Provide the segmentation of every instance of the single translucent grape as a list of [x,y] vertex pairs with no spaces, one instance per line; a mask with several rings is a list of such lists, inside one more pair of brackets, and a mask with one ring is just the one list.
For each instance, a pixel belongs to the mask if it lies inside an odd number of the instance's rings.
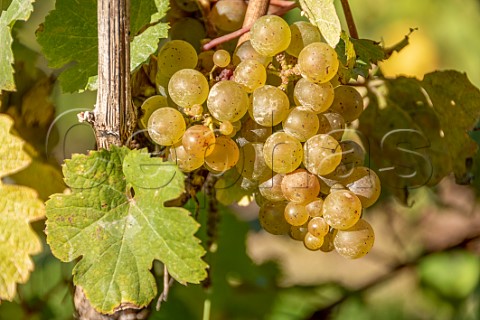
[[319,126],[319,121],[317,115],[311,111],[302,107],[295,107],[290,110],[286,117],[282,122],[283,130],[288,134],[303,142],[317,133]]
[[335,237],[338,231],[339,230],[333,229],[331,229],[324,237],[324,242],[320,248],[320,251],[325,252],[330,252],[334,250],[335,249],[334,242]]
[[303,225],[308,221],[309,217],[304,205],[296,203],[290,202],[289,202],[285,208],[285,213],[284,211],[285,219],[290,225],[295,226],[299,226]]
[[260,62],[263,66],[267,67],[270,62],[272,61],[272,57],[263,56],[256,51],[251,44],[249,39],[238,46],[235,51],[233,55],[233,64],[236,66],[243,61],[250,59]]
[[213,58],[214,52],[213,50],[207,50],[209,51],[204,51],[199,54],[198,55],[198,59],[197,68],[201,71],[206,72],[210,72],[214,66]]
[[290,43],[291,33],[289,26],[282,18],[272,15],[265,15],[256,20],[250,31],[250,40],[253,47],[259,54],[266,56],[273,56],[287,49]]
[[338,142],[334,138],[329,135],[319,134],[308,139],[304,145],[304,154],[303,163],[308,171],[317,175],[325,175],[331,172],[333,172],[340,162],[342,157],[342,151]]
[[347,229],[354,225],[360,218],[362,211],[362,206],[360,201],[356,195],[352,192],[347,190],[340,190],[329,194],[325,199],[322,210],[323,210],[323,217],[330,226],[336,229],[342,230]]
[[296,139],[283,132],[276,132],[267,139],[265,143],[263,152],[266,164],[274,171],[278,173],[286,173],[291,172],[297,168],[301,164],[303,156],[303,151],[301,143]]
[[168,92],[174,103],[181,107],[189,107],[198,104],[202,104],[207,99],[209,91],[209,85],[207,80],[203,74],[196,70],[192,69],[182,69],[173,74],[168,84]]
[[170,78],[176,72],[182,69],[192,69],[196,66],[198,61],[196,49],[192,45],[185,41],[181,40],[173,40],[165,43],[163,47],[159,51],[157,60],[158,66],[158,72],[164,76]]
[[229,121],[224,121],[220,124],[219,128],[219,132],[223,135],[229,136],[234,130],[234,128],[231,122]]
[[267,127],[259,125],[256,121],[249,117],[242,125],[240,131],[241,136],[250,142],[265,142],[268,137],[272,134],[272,127],[267,125]]
[[323,244],[324,240],[323,237],[316,237],[310,233],[308,232],[307,232],[304,239],[304,245],[308,250],[315,251],[319,250]]
[[189,172],[195,170],[199,168],[204,164],[204,160],[203,155],[199,154],[193,154],[186,151],[182,143],[177,143],[169,148],[169,153],[168,160],[173,162],[177,164],[180,169],[184,172]]
[[298,57],[298,63],[302,77],[316,83],[322,83],[330,81],[338,71],[339,63],[337,55],[334,49],[325,43],[320,42],[316,42],[310,44],[303,48]]
[[364,107],[363,99],[359,92],[352,86],[343,85],[335,88],[334,93],[335,96],[332,104],[330,108],[331,112],[335,112],[339,114],[344,118],[345,122],[349,123],[358,118],[363,111]]
[[267,199],[257,190],[254,194],[254,199],[257,205],[257,206],[261,207],[266,204],[266,203],[270,201]]
[[[216,139],[214,133],[207,126],[201,125],[193,125],[186,130],[182,138],[182,144],[187,151],[192,154],[202,157],[208,156],[213,151],[213,147],[216,143]],[[211,146],[211,148],[208,147]]]
[[308,232],[314,236],[317,237],[321,238],[328,234],[329,230],[329,226],[323,217],[315,217],[310,220],[308,224]]
[[308,22],[302,21],[297,21],[290,25],[291,37],[290,44],[286,50],[287,53],[297,58],[302,49],[307,45],[314,42],[321,42],[321,35],[317,27],[312,24]]
[[[195,50],[200,51],[201,45],[201,41],[206,38],[206,31],[203,25],[199,20],[188,17],[185,17],[175,21],[169,30],[170,40],[182,40],[187,42],[191,44],[195,49]],[[192,2],[195,3],[195,1]]]
[[258,188],[261,195],[270,201],[274,202],[281,201],[285,200],[281,187],[281,183],[284,177],[284,174],[275,174],[270,178],[263,181],[259,184]]
[[259,62],[251,59],[243,61],[235,68],[234,75],[234,81],[242,85],[246,92],[251,93],[256,89],[264,85],[266,81],[266,70],[264,66]]
[[276,235],[280,235],[287,234],[290,229],[290,225],[286,221],[284,217],[284,213],[286,202],[268,202],[261,207],[259,213],[259,222],[263,229],[269,233]]
[[168,107],[164,107],[153,112],[148,120],[148,131],[149,135],[154,142],[160,145],[167,146],[173,145],[181,139],[186,129],[186,124],[182,114],[178,110]]
[[188,12],[194,12],[198,10],[199,8],[196,1],[194,0],[175,0],[176,5],[182,10]]
[[234,167],[239,159],[239,149],[236,143],[231,139],[225,136],[218,136],[216,140],[215,144],[208,147],[206,151],[207,156],[205,158],[205,163],[212,169],[218,172],[224,172]]
[[153,112],[158,109],[166,107],[168,107],[168,103],[166,98],[163,96],[159,95],[155,95],[150,97],[144,101],[141,107],[141,115],[139,119],[138,124],[141,129],[146,129],[148,126],[148,120]]
[[263,180],[267,179],[272,176],[272,172],[270,168],[266,165],[263,155],[263,143],[248,143],[240,148],[240,155],[238,163],[236,165],[237,171],[244,177],[250,180],[254,181]]
[[337,252],[342,256],[346,258],[352,259],[356,259],[364,256],[370,251],[373,246],[375,239],[374,231],[369,223],[363,219],[360,219],[356,224],[349,228],[345,230],[339,230],[335,236],[334,241],[334,246]]
[[305,223],[304,225],[298,226],[293,226],[293,224],[290,228],[289,235],[293,240],[302,241],[303,241],[308,231],[307,226]]
[[283,91],[276,87],[270,85],[266,85],[259,88],[254,91],[252,97],[252,103],[249,109],[250,116],[260,125],[268,127],[274,126],[282,122],[288,114],[290,104],[287,96]]
[[[213,63],[217,66],[223,68],[229,65],[231,58],[229,52],[225,50],[221,49],[216,51],[215,52],[212,58],[213,59]],[[224,1],[226,0],[222,0]]]
[[330,107],[334,99],[334,91],[333,87],[330,82],[328,82],[317,84],[306,79],[302,78],[295,84],[294,91],[294,99],[297,104],[309,109],[316,114],[324,112]]
[[345,121],[341,115],[337,113],[332,113],[327,113],[317,114],[319,121],[319,127],[318,134],[326,134],[330,135],[337,140],[341,140],[345,131]]
[[375,203],[379,197],[381,193],[381,183],[379,178],[377,174],[372,170],[366,167],[355,167],[351,172],[349,176],[342,180],[342,183],[351,191],[358,196],[364,208],[369,207]]
[[222,80],[224,81],[217,82],[210,90],[207,101],[207,107],[213,117],[220,121],[228,121],[232,122],[240,120],[244,116],[248,109],[249,105],[249,101],[247,93],[242,88],[240,85],[233,81],[227,80]]
[[316,199],[310,202],[306,205],[306,209],[310,217],[315,218],[313,217],[318,217],[322,216],[323,212],[322,210],[323,206],[323,199],[319,198]]
[[209,21],[211,21],[217,29],[228,32],[235,31],[241,28],[243,23],[247,7],[246,3],[244,1],[234,0],[221,0],[216,2],[211,11],[209,15]]
[[315,200],[320,190],[320,186],[317,177],[304,169],[298,169],[290,173],[286,174],[282,181],[281,186],[282,191],[285,198],[290,201],[296,203],[300,203],[304,204]]

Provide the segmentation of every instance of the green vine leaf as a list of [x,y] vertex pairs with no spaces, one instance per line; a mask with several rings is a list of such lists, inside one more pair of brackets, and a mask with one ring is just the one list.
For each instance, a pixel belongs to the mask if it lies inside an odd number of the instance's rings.
[[16,20],[21,20],[26,21],[30,16],[30,15],[33,10],[33,5],[34,0],[15,0],[10,2],[7,11],[0,11],[0,42],[2,46],[0,50],[0,90],[13,91],[16,89],[13,75],[14,71],[12,64],[14,63],[14,56],[11,47],[13,40],[11,33],[11,29]]
[[301,8],[304,11],[310,22],[318,27],[323,37],[330,46],[334,47],[339,43],[341,31],[341,26],[334,4],[334,0],[299,0]]
[[[37,33],[37,39],[42,47],[44,54],[49,62],[49,66],[53,68],[61,68],[70,63],[75,62],[59,75],[63,91],[72,92],[86,88],[90,78],[97,75],[98,55],[97,24],[97,0],[86,0],[81,2],[73,0],[65,0],[56,3],[56,8],[47,17]],[[156,51],[159,38],[166,37],[167,33],[167,27],[165,23],[158,23],[147,28],[141,33],[135,37],[131,46],[132,70],[145,61],[149,55]],[[155,21],[159,20],[159,16],[164,17],[168,6],[168,0],[131,0],[131,34],[135,35],[155,18]],[[94,84],[88,89],[95,89]]]
[[126,304],[132,304],[139,307],[147,306],[155,296],[157,291],[155,280],[150,271],[154,259],[162,261],[176,280],[182,283],[198,283],[206,277],[206,264],[201,258],[205,252],[198,239],[194,236],[199,226],[186,209],[173,207],[165,207],[163,202],[177,198],[184,190],[184,177],[178,167],[159,158],[151,158],[147,152],[113,147],[111,151],[104,150],[92,152],[88,155],[76,155],[65,163],[64,170],[65,181],[72,190],[72,194],[54,194],[47,203],[47,240],[54,255],[63,261],[70,261],[82,257],[73,270],[75,284],[82,286],[89,300],[99,312],[110,313]]
[[[37,193],[32,189],[23,186],[5,185],[0,182],[0,296],[0,300],[11,300],[16,296],[16,283],[24,283],[28,280],[30,273],[35,267],[29,255],[40,253],[42,247],[39,238],[31,228],[29,223],[44,218],[44,205],[37,197]],[[30,159],[23,149],[23,141],[9,133],[14,122],[8,116],[0,115],[0,177],[19,171],[29,165]]]

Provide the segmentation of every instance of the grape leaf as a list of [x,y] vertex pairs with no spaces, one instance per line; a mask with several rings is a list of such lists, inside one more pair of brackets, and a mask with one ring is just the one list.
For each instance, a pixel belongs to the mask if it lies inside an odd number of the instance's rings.
[[184,191],[184,177],[180,170],[172,163],[163,162],[158,158],[151,158],[146,151],[130,150],[123,148],[112,147],[111,151],[102,150],[85,155],[75,155],[71,160],[67,160],[63,168],[66,183],[72,190],[72,194],[54,194],[47,203],[47,241],[50,245],[54,255],[63,261],[71,261],[82,256],[73,271],[75,284],[82,286],[91,303],[101,313],[111,313],[116,309],[129,303],[143,308],[155,297],[157,290],[154,277],[149,271],[155,258],[162,261],[168,268],[170,274],[181,283],[198,283],[205,278],[207,265],[201,260],[204,250],[194,235],[199,226],[184,208],[164,207],[164,202],[178,197]]
[[[37,34],[37,39],[41,46],[45,55],[49,62],[49,66],[53,68],[61,68],[68,64],[66,70],[61,73],[59,77],[63,90],[67,92],[73,92],[86,88],[90,78],[97,75],[98,46],[97,33],[97,0],[86,0],[81,2],[72,0],[56,2],[56,8],[46,18],[44,24]],[[151,26],[135,37],[131,47],[132,70],[145,60],[152,53],[156,50],[159,38],[153,36],[166,37],[167,33],[166,23],[158,23]],[[169,2],[165,0],[132,0],[131,5],[131,34],[135,35],[144,27],[148,25],[153,17],[157,20],[165,15]]]
[[[36,192],[29,188],[20,186],[6,185],[0,182],[0,296],[0,300],[12,300],[16,292],[16,283],[25,283],[34,267],[33,263],[29,256],[41,252],[41,242],[35,233],[30,227],[29,222],[44,218],[44,207],[42,202],[38,200]],[[0,115],[0,177],[19,171],[29,164],[30,159],[23,149],[23,141],[9,133],[14,122],[8,116]]]
[[300,0],[300,4],[301,8],[306,14],[312,24],[316,25],[319,29],[323,37],[330,46],[335,47],[338,43],[340,39],[341,30],[341,26],[334,4],[333,0]]
[[33,4],[34,0],[13,0],[9,5],[6,11],[0,11],[0,42],[2,46],[0,49],[0,90],[11,91],[15,91],[15,84],[13,76],[14,71],[12,65],[14,61],[13,53],[11,47],[13,41],[11,33],[11,29],[16,20],[27,20],[33,10]]

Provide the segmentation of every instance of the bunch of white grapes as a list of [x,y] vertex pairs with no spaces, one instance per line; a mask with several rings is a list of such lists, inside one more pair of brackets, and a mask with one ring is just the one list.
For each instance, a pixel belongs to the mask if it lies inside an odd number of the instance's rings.
[[[362,210],[372,205],[380,195],[380,182],[375,172],[363,166],[365,154],[361,146],[352,140],[341,140],[346,126],[359,117],[363,109],[363,99],[356,89],[347,85],[331,85],[340,65],[334,49],[322,41],[318,29],[308,22],[297,22],[289,26],[281,17],[268,15],[257,20],[251,29],[250,40],[239,45],[232,56],[224,50],[197,53],[190,43],[180,40],[169,41],[159,50],[157,81],[166,84],[166,94],[151,97],[143,103],[139,126],[147,130],[151,140],[166,149],[168,160],[176,162],[182,171],[191,172],[203,167],[217,174],[236,169],[249,186],[257,186],[253,196],[260,207],[259,222],[267,232],[277,235],[287,234],[295,240],[302,241],[308,250],[335,251],[346,258],[359,258],[368,253],[374,243],[374,232],[369,223],[362,218]],[[297,77],[293,79],[290,86],[279,85],[275,72],[281,68],[274,57],[283,53],[293,62]]]

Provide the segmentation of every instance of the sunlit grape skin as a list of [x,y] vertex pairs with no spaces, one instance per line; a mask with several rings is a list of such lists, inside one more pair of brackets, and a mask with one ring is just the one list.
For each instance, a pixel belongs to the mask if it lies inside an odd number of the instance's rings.
[[321,42],[321,36],[319,31],[317,27],[310,23],[305,21],[297,21],[290,25],[291,35],[291,39],[289,47],[286,50],[287,53],[297,58],[302,49],[307,45],[314,42]]
[[320,42],[316,42],[308,45],[301,51],[298,57],[298,63],[302,77],[316,83],[322,83],[330,81],[337,73],[339,65],[338,57],[334,49],[325,43]]
[[295,84],[294,91],[294,99],[297,104],[309,109],[316,113],[321,113],[327,111],[331,105],[334,99],[334,90],[332,84],[329,82],[318,84],[310,81],[306,79],[302,78]]
[[356,259],[364,256],[372,249],[375,239],[375,234],[370,224],[365,219],[360,219],[355,225],[345,230],[339,230],[335,236],[334,241],[334,246],[337,252],[343,257],[351,259]]
[[306,210],[304,205],[296,203],[291,202],[286,205],[284,213],[285,219],[290,225],[295,226],[300,226],[305,224],[308,220],[309,216]]
[[284,120],[288,113],[290,104],[287,96],[283,91],[276,87],[270,85],[266,85],[254,90],[252,97],[252,103],[249,109],[249,112],[251,116],[259,125],[267,127],[275,126]]
[[152,113],[148,121],[148,133],[152,140],[159,145],[168,146],[172,145],[181,140],[186,128],[186,124],[182,114],[178,110],[168,107],[163,107],[165,108],[158,109]]
[[178,106],[185,107],[189,107],[198,104],[202,104],[208,98],[209,88],[208,82],[204,75],[193,69],[182,69],[173,74],[168,84],[168,90],[170,97]]
[[[239,159],[239,149],[237,145],[233,140],[228,137],[224,136],[218,136],[216,140],[215,144],[208,147],[206,153],[210,155],[205,157],[205,162],[207,166],[217,172],[224,172],[234,167]],[[214,149],[211,151],[208,149]]]
[[272,15],[265,15],[255,21],[250,31],[251,43],[254,49],[259,53],[265,56],[273,56],[287,49],[289,45],[291,37],[291,32],[287,23],[280,17]]
[[281,201],[285,200],[281,187],[281,183],[284,177],[284,174],[276,174],[272,176],[272,177],[261,182],[258,187],[261,195],[270,201],[274,202]]
[[312,251],[316,251],[320,249],[323,244],[324,240],[323,237],[316,237],[310,233],[308,232],[307,232],[304,239],[304,244],[307,249]]
[[335,96],[330,108],[331,112],[335,112],[341,115],[347,123],[352,121],[356,119],[360,116],[364,109],[364,105],[362,96],[360,94],[354,87],[344,85],[336,87],[334,91]]
[[304,147],[304,156],[303,163],[305,166],[311,173],[319,175],[325,175],[331,172],[333,172],[340,162],[342,156],[341,149],[337,141],[329,135],[321,134],[312,137],[305,142]]
[[365,208],[369,207],[375,203],[379,197],[381,193],[381,183],[379,178],[377,174],[371,169],[365,167],[359,166],[361,167],[355,167],[346,178],[341,181],[351,191],[356,194],[362,203],[363,207]]
[[329,231],[329,226],[326,222],[323,217],[315,217],[310,220],[308,224],[308,232],[312,234],[313,236],[318,237],[324,237]]
[[230,62],[231,58],[229,53],[228,52],[228,51],[222,49],[215,51],[215,52],[212,58],[213,61],[215,65],[222,68],[227,67]]
[[327,113],[318,114],[319,123],[319,127],[318,134],[327,134],[331,136],[337,140],[341,140],[344,134],[345,128],[345,121],[341,115],[337,113],[329,112],[325,112]]
[[184,147],[180,142],[170,147],[168,159],[173,162],[184,172],[190,172],[199,168],[204,164],[204,159],[202,154],[193,154],[186,151]]
[[241,86],[233,81],[228,80],[224,80],[217,83],[211,87],[207,101],[207,108],[215,119],[222,121],[228,121],[232,122],[240,120],[247,111],[249,106],[249,100],[246,92],[241,87]]
[[250,40],[247,40],[238,46],[235,51],[232,58],[232,61],[234,65],[238,65],[239,63],[248,59],[252,59],[257,61],[259,62],[266,67],[272,61],[272,57],[270,57],[264,56],[257,52],[252,46]]
[[278,173],[287,173],[292,171],[300,165],[303,157],[303,151],[301,143],[296,139],[283,132],[276,132],[267,139],[264,145],[263,155],[264,155],[266,164],[274,171]]
[[214,133],[207,127],[203,125],[193,125],[186,130],[182,138],[182,143],[185,149],[190,153],[196,155],[200,155],[202,158],[209,155],[213,150],[213,148],[207,148],[210,146],[214,146],[216,139]]
[[303,142],[317,133],[319,126],[319,121],[317,115],[311,111],[302,107],[296,107],[291,109],[285,118],[282,122],[282,126],[285,132],[290,135]]
[[138,124],[141,129],[147,129],[148,125],[148,120],[153,112],[158,109],[165,107],[169,107],[168,106],[167,98],[163,96],[159,95],[155,95],[150,97],[144,101],[141,107],[141,111],[142,113],[140,118],[139,119]]
[[322,210],[323,212],[323,217],[330,226],[336,229],[342,230],[347,229],[354,225],[360,218],[362,211],[362,206],[360,201],[354,193],[348,190],[340,190],[329,194],[325,199]]
[[173,40],[166,43],[159,51],[157,60],[159,73],[163,75],[168,78],[172,76],[176,72],[182,69],[193,69],[197,65],[198,59],[196,50],[188,42],[181,40]]
[[211,11],[209,17],[209,21],[215,25],[215,27],[221,30],[229,32],[234,31],[241,28],[246,11],[247,6],[244,1],[230,0],[221,0],[216,2]]
[[291,202],[305,204],[314,200],[315,200],[320,190],[319,182],[317,177],[306,170],[300,168],[290,173],[286,174],[282,181],[281,186],[282,192],[285,198]]
[[238,83],[243,86],[244,90],[248,93],[252,93],[256,89],[264,85],[266,81],[267,76],[265,67],[259,62],[255,60],[251,59],[246,60],[241,62],[236,68],[234,72],[234,81]]

